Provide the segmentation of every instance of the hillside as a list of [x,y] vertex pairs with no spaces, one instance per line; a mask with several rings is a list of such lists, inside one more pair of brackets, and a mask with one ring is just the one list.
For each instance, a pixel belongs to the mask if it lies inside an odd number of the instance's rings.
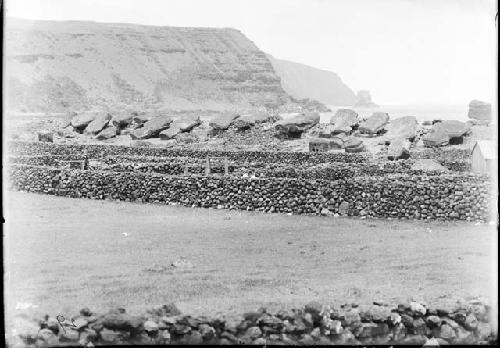
[[277,75],[281,78],[283,89],[292,96],[299,99],[308,98],[316,100],[328,105],[335,105],[344,106],[353,105],[357,101],[355,93],[346,85],[343,82],[339,76],[332,72],[311,67],[306,65],[284,60],[277,59],[269,55],[267,55]]
[[5,35],[6,93],[7,110],[27,112],[54,112],[89,109],[94,106],[112,108],[128,105],[144,107],[160,107],[178,110],[219,110],[241,107],[267,106],[273,108],[289,102],[290,98],[281,86],[280,81],[266,55],[240,32],[234,29],[164,27],[72,21],[32,21],[7,18]]

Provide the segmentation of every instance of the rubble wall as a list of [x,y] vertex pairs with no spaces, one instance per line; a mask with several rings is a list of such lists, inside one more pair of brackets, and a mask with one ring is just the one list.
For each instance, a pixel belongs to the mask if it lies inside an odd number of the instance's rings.
[[432,176],[403,175],[350,177],[337,180],[326,180],[275,178],[251,178],[204,176],[177,176],[135,172],[119,172],[92,170],[75,170],[38,166],[10,165],[10,189],[71,197],[174,204],[196,207],[304,214],[340,215],[385,218],[488,221],[490,180],[483,176],[468,174],[447,174]]

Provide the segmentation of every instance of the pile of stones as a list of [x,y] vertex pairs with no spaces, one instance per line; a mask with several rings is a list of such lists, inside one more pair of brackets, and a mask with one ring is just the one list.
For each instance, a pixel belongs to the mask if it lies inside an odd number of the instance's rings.
[[60,313],[56,318],[48,315],[36,321],[20,317],[15,323],[15,327],[7,331],[6,339],[12,347],[37,347],[78,345],[112,345],[151,344],[155,345],[174,344],[199,345],[203,344],[300,345],[345,345],[378,344],[442,345],[453,344],[494,344],[497,340],[497,331],[490,324],[491,308],[477,300],[458,305],[429,308],[417,302],[411,302],[395,306],[379,303],[368,305],[347,304],[338,307],[311,302],[298,309],[271,311],[264,308],[238,315],[217,315],[212,317],[183,315],[173,303],[149,310],[143,315],[137,316],[129,315],[124,308],[117,308],[103,314],[93,313],[89,308],[83,308],[77,316],[64,318]]
[[196,207],[291,213],[297,214],[338,215],[387,218],[489,221],[490,182],[487,177],[473,174],[426,176],[403,175],[350,177],[337,180],[291,179],[279,178],[248,178],[207,176],[171,176],[149,173],[61,169],[20,165],[10,165],[10,189],[73,197],[174,204]]

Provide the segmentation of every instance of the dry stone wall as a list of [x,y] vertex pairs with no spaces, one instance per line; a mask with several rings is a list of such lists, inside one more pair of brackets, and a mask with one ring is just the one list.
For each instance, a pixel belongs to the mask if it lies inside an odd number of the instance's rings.
[[379,303],[368,305],[347,304],[338,307],[311,302],[300,308],[288,310],[270,311],[264,308],[238,315],[217,315],[212,317],[183,315],[173,303],[148,310],[144,315],[132,316],[123,308],[117,308],[103,314],[94,313],[85,307],[74,317],[59,315],[53,317],[48,315],[38,320],[21,319],[15,322],[18,326],[7,332],[6,339],[9,345],[23,347],[37,347],[79,345],[104,345],[153,344],[157,345],[174,344],[198,345],[205,344],[247,344],[264,345],[268,344],[307,345],[359,345],[372,344],[431,345],[494,344],[498,341],[496,329],[490,323],[492,308],[480,302],[473,301],[456,305],[431,308],[416,302],[394,305]]
[[249,162],[256,161],[270,163],[313,164],[334,162],[353,163],[360,163],[368,161],[368,157],[364,154],[332,153],[283,152],[239,151],[202,151],[178,149],[153,148],[101,145],[65,145],[31,142],[11,141],[9,144],[9,152],[20,155],[43,155],[47,154],[62,155],[82,154],[86,152],[90,158],[106,158],[110,156],[136,156],[145,157],[149,156],[162,157],[188,157],[192,158],[223,157],[240,162]]
[[[253,162],[227,161],[228,169],[228,174],[241,177],[246,175],[250,176],[265,177],[294,178],[330,180],[337,180],[349,177],[360,176],[379,176],[397,174],[420,175],[442,175],[440,171],[416,170],[411,169],[416,160],[411,159],[407,160],[353,163],[335,162],[316,165],[279,163]],[[91,161],[90,169],[96,169],[120,172],[134,172],[155,173],[169,175],[182,175],[186,173],[200,175],[205,172],[206,158],[176,157],[146,157],[124,156],[111,156],[98,161]],[[85,157],[78,155],[58,156],[41,155],[37,156],[9,156],[9,163],[32,165],[44,165],[58,167],[62,166],[70,160],[81,160]],[[211,173],[225,174],[224,160],[216,159],[210,162]],[[463,167],[456,168],[456,162],[454,166],[450,165],[449,169],[457,171],[465,171]]]
[[19,165],[10,165],[10,184],[12,189],[71,197],[173,204],[197,207],[305,214],[329,215],[334,214],[343,214],[351,216],[386,218],[488,221],[490,182],[486,177],[477,175],[410,176],[406,175],[353,177],[336,180],[323,180],[272,178],[253,178],[189,176],[170,176],[148,173],[77,170]]

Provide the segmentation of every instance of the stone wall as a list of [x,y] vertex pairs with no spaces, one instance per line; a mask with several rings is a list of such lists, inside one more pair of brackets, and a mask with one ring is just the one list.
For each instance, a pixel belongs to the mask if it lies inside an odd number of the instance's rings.
[[488,221],[490,182],[486,177],[472,174],[428,176],[415,176],[405,175],[348,177],[338,180],[327,180],[272,178],[249,178],[205,176],[177,176],[135,172],[120,172],[89,170],[75,170],[19,165],[10,165],[10,189],[72,197],[174,204],[197,207],[305,214],[320,214],[324,215],[339,214],[351,216],[386,218],[426,219]]
[[290,310],[268,311],[264,308],[239,315],[219,315],[212,317],[195,317],[182,314],[173,303],[146,311],[145,315],[135,316],[129,315],[124,308],[111,309],[108,313],[97,314],[86,308],[82,309],[79,315],[72,317],[68,315],[46,316],[38,320],[20,319],[15,322],[14,328],[7,329],[6,339],[10,346],[23,347],[33,346],[37,347],[77,345],[85,346],[90,345],[167,344],[239,344],[336,345],[399,344],[403,345],[494,344],[497,340],[496,328],[489,324],[493,309],[477,301],[429,308],[417,302],[395,305],[376,303],[369,305],[350,304],[337,307],[311,302],[300,308]]
[[335,153],[280,152],[242,151],[201,151],[181,149],[177,149],[134,147],[110,145],[63,145],[47,143],[12,141],[8,143],[10,153],[18,155],[45,155],[49,154],[70,156],[76,154],[82,154],[86,152],[90,158],[106,158],[112,156],[133,156],[146,157],[150,156],[161,157],[187,157],[192,158],[221,157],[225,157],[232,161],[236,161],[242,163],[255,161],[269,163],[312,164],[336,162],[349,163],[358,163],[367,162],[369,157],[365,154]]
[[[357,176],[380,176],[397,174],[420,175],[442,175],[440,171],[411,170],[415,160],[409,159],[407,160],[351,163],[339,162],[322,163],[317,165],[310,165],[306,163],[299,163],[295,164],[275,162],[275,163],[252,161],[253,162],[243,162],[236,160],[228,160],[228,173],[235,176],[252,175],[260,177],[299,178],[309,179],[336,180]],[[155,173],[169,175],[183,175],[187,165],[189,174],[203,174],[205,170],[206,158],[181,156],[175,157],[160,157],[148,156],[144,157],[134,156],[116,156],[107,157],[91,163],[91,169],[108,170],[119,172],[138,172]],[[64,166],[66,160],[83,160],[83,155],[60,155],[54,156],[48,155],[24,156],[11,156],[7,159],[9,163],[58,167]],[[224,161],[220,158],[211,159],[211,173],[224,173]],[[449,166],[451,171],[460,172],[466,171],[463,167],[457,166],[457,162]]]

